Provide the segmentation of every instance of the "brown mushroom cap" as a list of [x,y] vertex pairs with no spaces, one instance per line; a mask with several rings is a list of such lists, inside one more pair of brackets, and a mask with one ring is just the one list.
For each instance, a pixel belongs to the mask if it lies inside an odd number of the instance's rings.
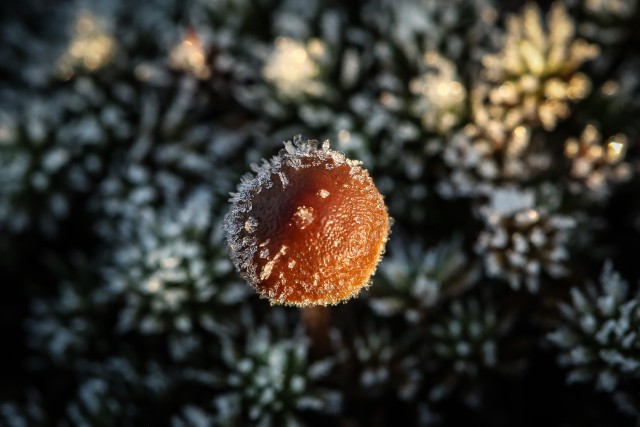
[[390,222],[383,199],[366,170],[361,167],[359,162],[346,159],[342,153],[329,149],[328,140],[319,149],[317,142],[295,139],[293,144],[287,141],[284,149],[270,161],[254,167],[256,175],[245,176],[231,200],[232,207],[225,220],[225,227],[234,264],[245,280],[257,290],[261,297],[268,298],[272,303],[302,306],[335,304],[356,295],[368,283],[378,264],[390,231]]

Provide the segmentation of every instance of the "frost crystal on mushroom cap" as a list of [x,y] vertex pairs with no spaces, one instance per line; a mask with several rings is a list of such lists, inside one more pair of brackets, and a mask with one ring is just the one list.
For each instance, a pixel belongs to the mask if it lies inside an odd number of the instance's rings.
[[265,161],[260,165],[252,165],[255,175],[245,175],[231,199],[231,209],[224,222],[233,262],[244,278],[264,297],[275,303],[301,306],[334,304],[352,297],[367,284],[379,261],[389,234],[390,225],[385,204],[368,173],[360,166],[361,162],[349,160],[342,153],[329,149],[329,142],[325,141],[319,149],[317,141],[304,141],[299,136],[292,142],[285,142],[285,149],[269,161]]

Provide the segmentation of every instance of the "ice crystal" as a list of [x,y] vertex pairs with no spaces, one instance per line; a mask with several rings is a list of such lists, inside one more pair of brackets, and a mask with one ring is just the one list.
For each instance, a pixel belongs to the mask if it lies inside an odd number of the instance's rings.
[[[413,0],[382,0],[372,3],[371,7],[365,10],[365,17],[374,25],[408,58],[413,61],[420,58],[427,51],[438,51],[452,60],[461,59],[467,38],[478,42],[490,37],[497,15],[494,4],[490,1],[479,1],[457,0],[445,3],[434,0],[421,1]],[[479,50],[472,53],[479,56],[484,52],[478,43]]]
[[620,134],[607,138],[606,144],[602,142],[601,134],[594,125],[587,125],[581,135],[579,139],[571,138],[565,142],[565,156],[571,161],[571,180],[568,188],[574,193],[582,193],[585,187],[594,198],[603,199],[609,192],[611,184],[629,179],[631,172],[631,166],[623,160],[628,146],[627,136]]
[[51,298],[37,298],[31,304],[31,315],[25,325],[30,347],[42,354],[47,355],[50,361],[57,364],[73,363],[83,356],[90,346],[99,343],[104,344],[109,338],[101,335],[95,321],[87,313],[100,317],[105,313],[105,296],[103,288],[93,283],[89,286],[79,277],[85,278],[86,270],[89,263],[84,257],[76,255],[77,260],[74,266],[79,273],[75,281],[67,280],[58,285],[57,294]]
[[486,302],[472,297],[451,302],[446,309],[428,329],[428,341],[425,345],[429,355],[425,363],[433,363],[434,377],[431,379],[428,394],[430,400],[437,401],[450,396],[455,390],[467,405],[474,407],[481,403],[482,389],[483,385],[477,380],[484,372],[497,371],[499,363],[506,363],[500,355],[500,343],[513,325],[510,317],[497,314],[494,306],[486,304]]
[[509,115],[507,121],[535,125],[541,124],[546,130],[553,130],[559,121],[569,116],[569,102],[579,101],[587,96],[591,87],[590,78],[576,70],[585,62],[595,57],[598,52],[598,48],[582,39],[574,39],[575,27],[564,6],[557,1],[552,7],[547,19],[547,27],[543,26],[540,8],[533,2],[526,6],[521,16],[511,16],[507,22],[507,33],[503,51],[498,54],[486,56],[483,60],[486,78],[495,85],[488,95],[488,107],[494,116]]
[[567,245],[571,230],[576,226],[576,220],[570,217],[554,213],[548,213],[545,209],[535,206],[532,192],[521,192],[514,189],[501,189],[493,193],[489,204],[480,209],[485,228],[478,237],[475,247],[476,252],[482,256],[486,272],[489,276],[507,280],[512,288],[517,289],[524,283],[530,292],[538,292],[540,285],[541,274],[545,270],[553,279],[567,274],[565,263],[569,256]]
[[89,191],[104,166],[101,154],[106,149],[109,136],[122,131],[110,118],[120,119],[123,113],[118,107],[102,105],[105,93],[89,79],[77,79],[72,85],[48,95],[28,97],[17,104],[12,114],[0,112],[0,140],[0,224],[0,228],[13,232],[19,232],[31,227],[39,228],[49,235],[56,235],[58,221],[66,217],[71,209],[70,202],[74,194],[82,194]]
[[370,304],[375,312],[384,316],[401,314],[411,323],[419,322],[424,318],[432,307],[468,288],[473,282],[477,275],[476,269],[469,265],[469,261],[462,250],[460,238],[454,238],[428,250],[423,249],[421,245],[407,242],[396,236],[392,241],[390,252],[380,264],[380,278],[372,289]]
[[463,130],[456,132],[446,144],[436,140],[430,145],[430,150],[441,155],[443,161],[450,168],[450,172],[438,183],[438,190],[441,195],[448,198],[467,196],[487,195],[502,183],[508,183],[528,181],[547,168],[551,162],[549,154],[542,150],[539,141],[532,141],[530,127],[520,125],[510,130],[501,121],[492,119],[480,124],[468,124]]
[[278,92],[283,98],[295,100],[308,95],[319,95],[324,88],[318,79],[320,71],[318,61],[324,54],[325,48],[324,43],[318,39],[311,40],[305,44],[285,37],[276,38],[274,51],[268,60],[263,70],[264,78],[275,86]]
[[45,413],[42,407],[42,399],[39,393],[34,390],[27,390],[25,398],[25,402],[11,402],[5,401],[0,404],[0,425],[8,427],[29,427],[45,425]]
[[174,427],[213,427],[215,419],[213,415],[198,407],[191,405],[189,405],[183,408],[181,416],[173,416],[171,426]]
[[358,336],[352,338],[335,331],[333,338],[337,341],[342,341],[339,345],[343,353],[341,357],[352,361],[356,369],[355,373],[358,387],[376,396],[384,396],[390,393],[405,401],[414,399],[422,380],[420,370],[416,368],[420,362],[416,354],[412,354],[405,346],[394,345],[395,341],[392,337],[392,330],[383,324],[377,325],[373,321],[365,322],[363,330]]
[[607,262],[602,270],[598,286],[592,283],[587,284],[585,289],[574,287],[571,291],[571,303],[560,305],[560,315],[563,321],[553,333],[549,334],[548,339],[562,352],[558,359],[560,364],[568,369],[567,383],[594,383],[598,390],[615,394],[620,384],[638,377],[640,370],[640,339],[638,333],[640,326],[640,300],[637,293],[630,292],[628,283],[614,270],[611,263]]
[[75,68],[82,67],[89,71],[95,71],[105,66],[112,58],[116,49],[117,42],[104,28],[104,24],[90,11],[84,10],[79,13],[74,26],[75,33],[73,38],[70,42],[66,52],[58,61],[58,72],[63,79],[67,80],[73,76]]
[[194,30],[189,30],[185,32],[183,40],[176,45],[171,51],[169,55],[169,62],[170,66],[176,69],[183,70],[192,73],[200,79],[205,79],[211,76],[211,70],[207,63],[206,53],[201,39]]
[[224,341],[223,352],[223,360],[229,373],[225,380],[224,391],[215,397],[214,404],[217,409],[217,421],[223,424],[243,424],[250,423],[263,426],[276,426],[286,422],[289,425],[303,425],[298,418],[298,412],[319,412],[326,415],[335,413],[339,410],[341,401],[339,393],[324,388],[317,383],[328,375],[330,366],[326,361],[309,362],[307,343],[298,336],[287,339],[274,338],[268,328],[261,326],[247,337],[245,347],[240,347],[229,341]]
[[638,6],[638,2],[635,0],[624,1],[626,0],[584,0],[584,6],[586,10],[595,15],[600,15],[624,18],[631,16]]
[[84,377],[77,390],[75,397],[66,409],[67,419],[76,426],[88,427],[98,425],[135,425],[135,421],[143,415],[140,408],[141,399],[148,399],[152,396],[155,397],[164,392],[167,379],[165,373],[158,369],[156,365],[150,364],[139,372],[127,359],[117,358],[111,358],[101,363],[86,362],[78,366]]
[[633,22],[634,16],[640,9],[640,5],[637,0],[583,0],[580,3],[584,11],[587,15],[588,19],[580,25],[579,30],[581,34],[588,38],[596,40],[604,45],[610,46],[618,44],[624,41],[629,35],[625,28],[624,23]]
[[167,333],[175,335],[179,345],[171,347],[175,358],[182,359],[199,341],[188,342],[178,337],[193,332],[194,328],[201,328],[214,333],[218,331],[220,309],[212,310],[215,305],[225,306],[237,303],[247,295],[243,286],[230,280],[233,266],[221,249],[223,236],[218,222],[212,215],[213,201],[207,189],[200,189],[192,193],[182,208],[156,212],[144,208],[126,220],[121,226],[121,235],[115,237],[119,244],[114,248],[102,273],[105,284],[116,297],[124,299],[124,306],[119,315],[118,329],[122,332],[137,330],[144,334]]
[[424,56],[424,63],[426,67],[432,69],[409,82],[409,89],[417,98],[412,109],[421,117],[425,129],[446,133],[461,121],[461,114],[465,111],[466,89],[459,80],[454,63],[443,57],[436,52],[427,52]]

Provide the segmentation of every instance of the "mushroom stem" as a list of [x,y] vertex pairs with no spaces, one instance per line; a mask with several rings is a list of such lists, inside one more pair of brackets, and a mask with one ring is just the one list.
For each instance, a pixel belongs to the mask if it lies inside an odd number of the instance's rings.
[[310,349],[312,357],[320,358],[330,353],[330,337],[329,335],[332,322],[330,307],[326,306],[309,306],[300,308],[301,319],[305,327],[306,333],[310,341]]

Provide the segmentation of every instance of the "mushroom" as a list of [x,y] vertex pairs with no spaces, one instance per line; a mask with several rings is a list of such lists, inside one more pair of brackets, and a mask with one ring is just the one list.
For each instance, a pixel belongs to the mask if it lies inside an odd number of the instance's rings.
[[231,208],[225,219],[225,228],[233,262],[240,274],[260,295],[272,303],[303,307],[332,305],[352,298],[364,287],[368,286],[382,255],[390,230],[390,220],[383,199],[366,170],[361,167],[361,162],[347,159],[343,153],[329,149],[329,140],[319,146],[318,142],[297,137],[269,161],[263,160],[262,165],[252,165],[255,174],[248,174],[243,177],[236,193],[232,193]]

